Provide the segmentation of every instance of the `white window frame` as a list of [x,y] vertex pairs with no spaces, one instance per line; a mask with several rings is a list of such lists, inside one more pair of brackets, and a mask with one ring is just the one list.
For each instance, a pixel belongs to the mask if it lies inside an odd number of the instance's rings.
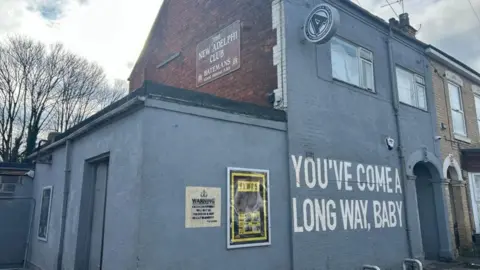
[[[402,71],[410,75],[410,81],[412,86],[413,84],[414,89],[410,89],[410,96],[413,103],[410,103],[404,100],[401,100],[401,96],[398,92],[399,102],[415,107],[419,109],[427,111],[428,109],[428,102],[426,84],[424,76],[422,76],[416,73],[404,68],[400,66],[396,66],[395,71],[396,80],[397,86],[397,91],[400,91],[398,75],[398,71]],[[419,91],[423,91],[424,99],[424,104],[420,104],[419,97]]]
[[[374,63],[373,54],[371,51],[364,48],[339,37],[335,37],[331,40],[356,49],[356,57],[358,64],[359,79],[358,82],[353,82],[345,81],[344,79],[336,77],[333,70],[333,59],[332,44],[330,47],[331,58],[332,72],[332,77],[337,80],[350,84],[354,85],[363,89],[373,92],[375,92],[375,86]],[[365,77],[369,75],[363,67],[363,63],[369,64],[371,67],[371,76],[369,76],[371,81],[371,86],[369,86],[367,82],[369,78],[365,79]]]
[[[40,209],[38,226],[37,227],[37,237],[39,240],[47,242],[48,240],[49,228],[51,213],[52,204],[53,192],[53,186],[46,186],[42,189],[41,196],[41,203],[39,209]],[[46,229],[45,233],[45,237],[43,237],[39,236],[40,227],[42,210],[43,200],[44,199],[43,195],[45,190],[48,190],[46,189],[50,189],[50,194],[48,210],[47,217]]]
[[[449,100],[450,108],[452,123],[452,128],[454,135],[459,135],[465,137],[467,137],[467,129],[465,117],[463,100],[462,91],[462,86],[452,81],[448,80],[447,82],[447,86],[449,94]],[[460,110],[456,109],[453,108],[451,102],[451,90],[450,85],[451,85],[457,88],[460,105]],[[453,116],[453,112],[461,113],[462,117],[463,124],[464,130],[459,132],[455,130],[454,120]]]
[[470,189],[470,199],[473,214],[475,230],[476,234],[480,234],[480,216],[478,210],[478,206],[477,202],[480,202],[480,195],[478,199],[476,195],[476,191],[475,176],[480,176],[480,173],[468,173],[468,177]]
[[[474,99],[476,115],[477,125],[479,133],[480,135],[480,114],[479,114],[476,112],[480,110],[480,95],[476,94],[474,94]],[[478,99],[478,104],[477,102]]]

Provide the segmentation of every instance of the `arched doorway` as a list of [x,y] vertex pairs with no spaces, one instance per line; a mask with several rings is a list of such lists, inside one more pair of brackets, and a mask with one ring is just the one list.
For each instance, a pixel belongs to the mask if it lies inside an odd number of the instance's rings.
[[461,201],[457,200],[455,194],[454,188],[453,187],[452,182],[459,182],[459,179],[457,173],[453,167],[449,167],[447,170],[447,179],[451,180],[449,186],[448,184],[449,193],[450,209],[450,213],[452,221],[453,228],[453,232],[455,248],[457,253],[460,248],[460,239],[458,227],[459,221],[459,215],[461,215],[458,210],[459,206],[458,204],[461,204]]
[[448,199],[450,203],[450,207],[449,211],[451,224],[450,223],[452,237],[454,241],[452,243],[457,255],[463,250],[469,250],[472,246],[472,239],[471,237],[472,233],[469,215],[467,194],[465,182],[462,175],[462,171],[460,166],[453,154],[449,154],[444,161],[443,168],[443,175],[449,181],[448,190]]
[[437,222],[438,218],[437,214],[435,192],[433,184],[435,179],[439,179],[438,173],[431,169],[428,163],[420,162],[413,167],[413,172],[416,177],[415,184],[416,188],[418,209],[423,249],[425,255],[425,259],[430,260],[439,260],[440,246],[439,231]]

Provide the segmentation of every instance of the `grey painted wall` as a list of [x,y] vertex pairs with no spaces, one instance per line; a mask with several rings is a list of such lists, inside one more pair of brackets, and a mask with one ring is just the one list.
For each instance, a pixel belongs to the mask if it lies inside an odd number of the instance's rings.
[[[59,148],[53,153],[52,160],[52,165],[42,164],[36,164],[35,169],[34,188],[33,196],[37,205],[35,212],[30,243],[29,262],[42,269],[53,269],[56,265],[56,256],[58,251],[62,208],[64,180],[65,158],[65,152],[63,148]],[[51,208],[51,212],[47,240],[47,242],[38,239],[38,230],[40,214],[40,208],[43,188],[47,186],[53,186],[53,192]]]
[[[142,153],[141,142],[142,122],[142,112],[136,112],[110,125],[98,129],[94,132],[77,140],[72,143],[71,191],[68,206],[65,240],[63,269],[74,269],[77,239],[77,232],[79,224],[79,209],[82,184],[84,177],[85,160],[109,152],[110,156],[109,186],[107,191],[104,254],[104,269],[135,269],[136,265],[137,250],[131,247],[136,246],[138,231],[139,212]],[[57,254],[59,243],[63,190],[65,159],[63,147],[54,151],[53,161],[52,165],[36,165],[35,190],[37,201],[40,201],[41,187],[48,185],[54,185],[54,192],[48,242],[43,242],[37,239],[39,208],[36,212],[30,262],[44,270],[56,269]]]
[[[396,226],[389,228],[374,228],[373,201],[403,202],[402,193],[360,191],[357,181],[359,164],[388,166],[392,171],[392,187],[395,187],[394,171],[401,168],[397,150],[387,150],[385,139],[388,135],[398,141],[393,108],[389,70],[387,44],[388,28],[362,16],[342,1],[329,1],[339,8],[341,20],[337,35],[373,52],[376,94],[332,79],[330,44],[316,45],[300,42],[300,29],[310,9],[295,2],[285,1],[287,80],[288,94],[288,127],[289,155],[294,157],[297,162],[302,155],[303,162],[308,155],[315,161],[320,157],[323,171],[323,159],[346,161],[351,162],[351,168],[346,171],[352,173],[352,191],[346,191],[344,184],[340,190],[335,181],[346,177],[335,177],[334,167],[328,169],[329,181],[325,190],[318,185],[313,188],[307,186],[305,180],[305,163],[302,163],[299,173],[300,188],[295,184],[296,172],[293,160],[290,160],[291,193],[296,202],[296,207],[292,206],[297,215],[294,221],[299,227],[293,235],[293,257],[295,269],[357,269],[364,264],[378,265],[385,269],[398,269],[403,259],[408,257],[408,250],[404,214],[394,213],[397,217]],[[438,147],[434,143],[435,119],[435,109],[427,62],[421,47],[397,36],[397,40],[393,43],[395,63],[424,76],[427,82],[428,112],[401,104],[399,113],[406,157],[425,146],[432,163],[438,164]],[[315,227],[309,232],[311,222],[309,201],[304,205],[305,199],[330,199],[335,203],[336,225],[324,231]],[[368,200],[366,219],[365,228],[344,228],[341,206],[341,200],[361,200],[364,204]],[[418,216],[415,185],[410,183],[405,191],[410,207],[408,215],[412,232],[412,246],[415,257],[423,258]],[[366,181],[366,177],[360,167],[360,182]],[[397,221],[400,217],[404,221],[401,227]],[[311,170],[306,180],[312,181]],[[367,230],[367,222],[371,225],[371,230]],[[402,184],[407,180],[400,176]],[[422,160],[417,158],[412,164]],[[314,215],[319,211],[312,209]],[[363,219],[363,210],[359,216]]]
[[[148,107],[98,129],[72,142],[72,155],[71,190],[67,218],[63,269],[72,269],[82,263],[77,255],[77,233],[82,221],[79,217],[82,182],[90,180],[84,176],[86,160],[104,153],[110,152],[109,175],[107,197],[103,269],[192,269],[290,269],[290,254],[288,184],[288,168],[285,123],[268,121],[201,108],[158,101],[147,100]],[[270,170],[271,229],[272,245],[267,247],[227,250],[226,245],[226,171],[228,166],[246,167]],[[52,165],[37,165],[35,181],[36,199],[40,200],[41,189],[47,185],[54,185],[54,190],[49,235],[47,243],[33,237],[30,262],[44,270],[55,269],[58,249],[65,160],[65,148],[59,148],[54,153]],[[222,188],[222,227],[193,229],[185,229],[185,186],[209,186]],[[34,236],[37,232],[39,211],[37,208],[34,225]]]
[[[139,269],[206,269],[210,270],[237,269],[290,269],[290,239],[288,191],[288,168],[286,138],[285,127],[285,123],[278,123],[225,113],[202,108],[189,107],[158,101],[150,101],[145,113],[144,124],[144,152],[142,198],[139,241]],[[226,217],[227,210],[226,195],[227,180],[226,175],[228,166],[270,170],[271,235],[272,239],[272,246],[227,250]],[[221,187],[222,200],[221,227],[185,229],[185,186]],[[270,125],[265,127],[255,125]]]

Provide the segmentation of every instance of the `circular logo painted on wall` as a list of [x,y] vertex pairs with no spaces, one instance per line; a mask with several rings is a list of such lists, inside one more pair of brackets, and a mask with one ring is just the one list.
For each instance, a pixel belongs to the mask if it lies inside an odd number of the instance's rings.
[[304,33],[305,37],[309,42],[316,43],[325,43],[335,34],[340,21],[340,17],[338,11],[333,7],[329,5],[325,4],[320,4],[313,9],[309,14],[305,22],[304,27]]

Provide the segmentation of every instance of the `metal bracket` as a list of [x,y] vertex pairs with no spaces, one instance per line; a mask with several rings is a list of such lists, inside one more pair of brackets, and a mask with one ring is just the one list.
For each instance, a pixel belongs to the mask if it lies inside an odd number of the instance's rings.
[[362,270],[381,270],[378,266],[368,265],[364,265],[362,268]]
[[415,259],[405,259],[403,262],[403,270],[423,270],[423,266],[421,262],[419,260]]

